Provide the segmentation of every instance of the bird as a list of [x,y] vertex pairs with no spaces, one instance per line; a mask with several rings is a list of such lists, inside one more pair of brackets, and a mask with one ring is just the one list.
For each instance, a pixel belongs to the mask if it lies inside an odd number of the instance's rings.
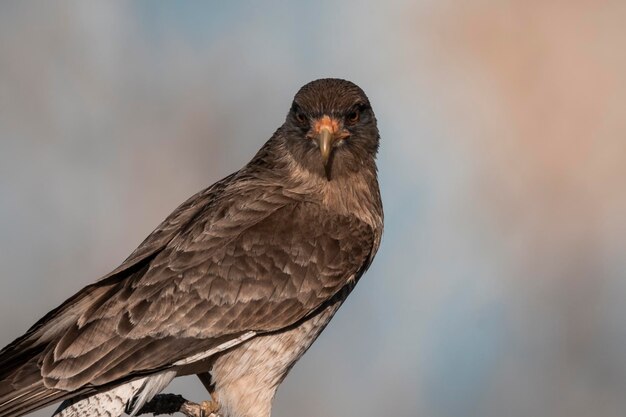
[[318,337],[374,259],[381,242],[384,220],[376,160],[380,139],[376,118],[366,93],[353,82],[336,78],[323,78],[305,84],[296,93],[285,120],[247,165],[184,201],[112,272],[77,292],[38,321],[27,332],[0,351],[0,416],[19,416],[61,401],[54,417],[134,415],[176,377],[196,374],[210,394],[207,410],[223,417],[270,417],[274,393],[292,367]]

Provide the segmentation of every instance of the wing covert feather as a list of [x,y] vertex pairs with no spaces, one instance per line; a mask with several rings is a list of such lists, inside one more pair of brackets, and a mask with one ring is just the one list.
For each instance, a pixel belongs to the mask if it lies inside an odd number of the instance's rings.
[[280,194],[254,195],[255,187],[247,187],[251,194],[225,193],[215,202],[196,213],[193,222],[186,228],[178,231],[165,247],[158,252],[142,270],[117,283],[107,294],[103,302],[80,317],[75,326],[56,345],[45,352],[41,370],[48,386],[65,389],[77,389],[87,383],[104,384],[128,374],[137,374],[164,367],[249,331],[264,332],[279,330],[300,320],[332,297],[351,280],[358,278],[372,251],[375,239],[371,227],[353,217],[331,214],[316,204],[298,201]]

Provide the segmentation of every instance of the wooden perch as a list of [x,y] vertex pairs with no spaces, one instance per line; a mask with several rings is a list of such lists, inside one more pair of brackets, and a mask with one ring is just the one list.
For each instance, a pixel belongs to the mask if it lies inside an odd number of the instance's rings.
[[172,394],[158,394],[150,401],[143,406],[136,415],[149,414],[157,415],[172,414],[179,412],[189,417],[221,417],[220,415],[210,411],[210,402],[206,401],[200,404],[189,401],[180,395]]

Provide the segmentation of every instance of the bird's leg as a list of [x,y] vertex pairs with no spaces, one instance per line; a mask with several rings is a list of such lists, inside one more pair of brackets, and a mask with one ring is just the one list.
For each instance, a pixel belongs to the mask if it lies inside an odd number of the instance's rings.
[[217,398],[217,394],[215,392],[214,386],[211,380],[211,376],[208,372],[196,374],[211,396],[211,401],[204,401],[200,404],[203,415],[204,416],[208,417],[212,415],[219,415],[218,412],[220,405]]
[[157,415],[170,414],[179,412],[188,417],[221,417],[214,406],[213,401],[206,401],[200,404],[189,401],[180,395],[170,394],[157,394],[154,398],[144,405],[136,414],[136,416],[147,414]]
[[201,416],[204,417],[210,417],[219,416],[218,411],[220,407],[219,406],[219,405],[216,401],[213,400],[209,401],[204,401],[200,404]]
[[215,388],[212,382],[210,373],[207,372],[196,374],[204,386],[211,395],[213,397],[214,388]]

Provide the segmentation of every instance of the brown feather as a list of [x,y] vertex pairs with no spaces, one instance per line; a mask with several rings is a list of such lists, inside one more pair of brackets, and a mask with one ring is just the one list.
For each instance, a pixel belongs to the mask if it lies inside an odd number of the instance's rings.
[[[212,349],[247,332],[271,334],[293,328],[291,339],[305,337],[294,362],[316,337],[373,259],[382,235],[382,210],[374,160],[378,144],[378,133],[368,100],[359,88],[342,80],[322,80],[317,86],[305,86],[293,101],[300,111],[330,112],[335,116],[361,105],[364,125],[354,127],[350,138],[334,151],[331,182],[316,150],[294,124],[292,115],[246,167],[190,198],[172,213],[120,266],[96,283],[84,288],[38,322],[25,334],[0,352],[0,416],[26,412],[60,399],[114,385],[172,367],[174,363]],[[299,330],[295,329],[324,311],[323,317]],[[26,372],[30,378],[16,378]]]

